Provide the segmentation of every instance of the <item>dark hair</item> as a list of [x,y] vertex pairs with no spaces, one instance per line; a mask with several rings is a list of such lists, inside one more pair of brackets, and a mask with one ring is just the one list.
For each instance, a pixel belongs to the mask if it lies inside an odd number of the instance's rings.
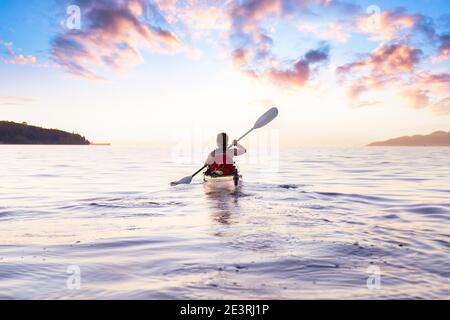
[[219,148],[225,149],[227,147],[228,143],[228,135],[224,132],[217,134],[217,144]]

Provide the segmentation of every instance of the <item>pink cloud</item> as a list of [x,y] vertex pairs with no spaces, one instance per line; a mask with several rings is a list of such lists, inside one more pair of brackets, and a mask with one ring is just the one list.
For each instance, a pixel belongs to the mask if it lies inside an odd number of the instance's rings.
[[301,0],[297,1],[279,0],[252,0],[244,2],[235,2],[230,5],[229,10],[231,25],[228,35],[234,64],[244,73],[255,78],[265,79],[282,86],[305,86],[321,65],[329,59],[329,47],[323,45],[317,49],[308,51],[303,57],[299,55],[287,63],[285,59],[281,59],[274,54],[273,50],[274,42],[268,31],[263,26],[263,22],[267,19],[277,19],[290,17],[311,5],[326,6],[332,6],[334,2],[330,0]]
[[245,65],[249,60],[249,52],[247,49],[243,48],[237,48],[239,49],[235,49],[232,53],[232,59],[235,65],[240,67]]
[[227,30],[230,25],[230,21],[225,9],[221,6],[207,6],[205,2],[198,3],[191,0],[188,6],[177,10],[179,20],[186,26],[188,30],[194,33],[200,34],[209,32],[213,30]]
[[[406,45],[398,44],[381,44],[368,55],[365,58],[359,59],[335,69],[340,82],[347,86],[347,91],[349,98],[354,100],[360,98],[360,96],[367,92],[380,90],[387,86],[398,86],[404,82],[404,77],[411,77],[414,73],[416,66],[420,63],[422,55],[421,51]],[[420,100],[408,91],[409,95],[405,95],[408,102]],[[412,105],[416,106],[415,101]]]
[[37,62],[37,58],[35,56],[31,55],[27,55],[19,54],[15,51],[13,47],[15,45],[11,42],[5,42],[0,40],[0,46],[3,46],[5,49],[5,57],[0,57],[0,61],[7,64],[18,64],[22,65],[29,64],[34,64]]
[[[423,59],[423,52],[414,46],[413,33],[425,35],[427,40],[434,40],[433,48],[436,52],[435,62],[448,59],[450,48],[448,35],[439,35],[430,21],[420,14],[408,14],[402,9],[381,12],[377,20],[372,16],[355,16],[355,8],[342,1],[326,0],[247,0],[243,1],[193,0],[178,1],[174,0],[111,0],[107,1],[75,0],[82,8],[82,30],[65,30],[53,39],[51,52],[54,62],[71,74],[90,79],[102,79],[102,71],[109,70],[121,71],[142,63],[144,50],[166,54],[186,53],[192,56],[199,52],[183,42],[206,36],[224,41],[227,51],[234,66],[245,74],[256,79],[263,79],[284,87],[299,87],[307,85],[310,80],[314,78],[329,59],[329,47],[323,43],[317,49],[303,48],[290,57],[281,56],[275,48],[274,23],[278,19],[295,23],[300,31],[312,33],[324,39],[346,42],[354,29],[347,28],[350,24],[360,32],[368,33],[373,40],[387,41],[379,44],[377,48],[363,57],[337,68],[338,77],[352,99],[364,98],[364,94],[370,91],[380,91],[388,87],[395,87],[412,108],[419,108],[436,102],[436,97],[443,97],[442,92],[448,88],[442,78],[432,80],[439,76],[417,72],[418,67]],[[308,12],[312,6],[327,10],[337,8],[353,12],[349,22],[326,22],[314,25],[296,21],[302,12]],[[34,63],[33,56],[15,55],[12,63]],[[426,90],[417,84],[428,86]]]
[[31,64],[36,63],[37,59],[35,56],[29,55],[26,56],[19,54],[8,58],[1,58],[2,61],[8,64],[21,64],[19,65]]
[[374,50],[367,58],[355,61],[351,63],[338,67],[337,70],[338,74],[345,75],[346,73],[361,70],[369,70],[372,75],[381,74],[386,75],[413,71],[415,66],[420,62],[422,54],[421,50],[413,48],[407,45],[395,44],[382,44]]
[[414,75],[412,82],[410,86],[416,90],[416,91],[421,90],[426,93],[429,101],[428,106],[430,110],[440,115],[450,114],[450,73],[432,73],[428,71],[423,71]]
[[350,37],[350,32],[346,29],[344,25],[337,23],[332,22],[326,23],[321,23],[301,22],[298,28],[300,32],[307,32],[319,37],[324,40],[337,41],[342,43],[346,43]]
[[428,71],[419,71],[419,64],[423,58],[421,51],[406,45],[396,44],[382,44],[365,58],[360,59],[345,65],[338,67],[336,71],[341,83],[347,86],[348,94],[353,104],[359,104],[365,93],[378,93],[382,95],[383,90],[388,89],[393,89],[409,108],[418,109],[428,108],[432,111],[440,114],[444,114],[448,110],[447,106],[448,102],[447,96],[450,91],[450,73],[432,73]]
[[406,36],[401,32],[407,29],[411,29],[416,26],[421,19],[421,15],[412,15],[408,14],[402,9],[396,9],[393,11],[383,11],[383,12],[360,16],[356,20],[356,26],[360,32],[368,33],[372,35],[370,39],[377,41],[387,41],[400,38]]
[[414,109],[420,109],[428,107],[432,111],[438,114],[446,114],[449,109],[448,102],[449,104],[450,80],[450,73],[445,73],[435,74],[428,71],[421,71],[412,75],[410,79],[402,83],[398,88],[404,91],[400,91],[400,95],[404,100],[408,106]]
[[371,68],[376,72],[389,74],[393,73],[404,72],[410,72],[414,70],[415,65],[419,63],[422,52],[421,50],[410,47],[406,45],[397,45],[382,45],[377,48],[373,53],[371,57],[368,62]]
[[439,44],[437,52],[437,56],[431,57],[431,61],[435,63],[439,63],[447,60],[450,59],[450,34],[443,34],[438,37],[439,39]]
[[291,67],[287,69],[272,68],[262,73],[275,83],[284,86],[304,86],[311,77],[311,74],[313,71],[312,67],[327,61],[328,61],[329,57],[329,48],[326,44],[317,49],[308,51],[305,56],[300,59]]
[[[271,17],[288,16],[297,10],[305,8],[310,5],[331,6],[334,1],[328,0],[252,0],[241,2],[232,2],[195,0],[187,0],[182,3],[175,0],[155,0],[151,2],[143,0],[113,0],[108,2],[89,0],[78,0],[83,12],[83,29],[64,32],[54,39],[52,50],[53,60],[72,74],[91,79],[99,79],[102,68],[110,68],[116,70],[123,70],[142,62],[142,50],[146,49],[165,54],[185,52],[194,57],[198,56],[199,50],[189,48],[179,40],[173,31],[167,30],[168,26],[178,31],[179,34],[189,40],[189,36],[196,38],[210,36],[212,31],[219,30],[222,35],[228,34],[231,50],[231,58],[234,64],[246,74],[258,78],[266,78],[278,83],[305,84],[311,75],[315,73],[319,64],[315,62],[314,70],[310,70],[309,64],[297,56],[289,66],[272,53],[273,40],[261,26],[262,20]],[[236,36],[247,38],[245,45],[234,46],[233,40]]]
[[411,89],[404,91],[400,94],[405,100],[408,105],[409,106],[414,109],[418,109],[425,108],[429,103],[429,99],[428,92],[427,90],[419,89]]
[[67,31],[57,36],[53,41],[52,53],[54,61],[65,68],[69,73],[90,79],[101,79],[98,69],[102,67],[117,70],[125,70],[143,61],[141,50],[145,49],[166,54],[172,54],[180,52],[190,52],[189,48],[183,44],[174,33],[161,27],[147,23],[143,17],[149,4],[144,0],[118,0],[106,2],[100,1],[88,0],[82,2],[83,12],[83,23],[86,27],[81,30],[75,30]]
[[391,11],[384,11],[377,14],[375,13],[356,17],[356,27],[359,32],[367,33],[371,35],[369,39],[376,41],[393,42],[406,42],[411,43],[420,39],[422,44],[425,43],[436,49],[437,54],[428,58],[432,63],[439,63],[450,59],[450,33],[439,34],[435,28],[434,20],[421,14],[410,14],[406,12],[404,8],[398,8]]
[[431,110],[438,114],[445,115],[446,115],[450,114],[450,96],[445,98],[444,98],[435,103],[431,105]]

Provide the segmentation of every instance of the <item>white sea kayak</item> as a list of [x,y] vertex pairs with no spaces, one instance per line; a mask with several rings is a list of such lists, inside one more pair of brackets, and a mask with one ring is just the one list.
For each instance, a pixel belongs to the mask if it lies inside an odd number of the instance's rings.
[[238,175],[216,176],[212,176],[204,174],[204,182],[205,188],[209,189],[210,190],[228,190],[233,191],[238,188],[242,185],[242,175],[238,174]]

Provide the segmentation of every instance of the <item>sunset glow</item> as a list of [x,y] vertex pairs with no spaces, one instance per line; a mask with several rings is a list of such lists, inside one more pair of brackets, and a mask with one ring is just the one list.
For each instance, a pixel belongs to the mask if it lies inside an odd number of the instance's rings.
[[[208,132],[219,126],[237,130],[255,114],[271,106],[276,106],[282,111],[278,126],[282,145],[305,146],[323,145],[350,146],[363,145],[371,141],[400,135],[423,133],[448,129],[450,117],[449,30],[449,1],[381,1],[377,3],[323,0],[208,1],[204,0],[55,1],[7,1],[0,3],[0,116],[4,119],[80,132],[96,141],[166,143],[178,132],[191,132],[196,125]],[[70,6],[80,9],[79,22],[75,12]]]

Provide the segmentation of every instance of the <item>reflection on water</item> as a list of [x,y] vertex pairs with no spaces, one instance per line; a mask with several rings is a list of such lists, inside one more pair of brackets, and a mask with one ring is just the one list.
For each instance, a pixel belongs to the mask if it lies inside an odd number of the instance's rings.
[[[228,190],[206,190],[205,193],[209,208],[210,208],[210,214],[214,221],[227,225],[234,223],[234,220],[238,218],[239,214],[239,198],[241,194],[241,187],[237,190],[232,191]],[[232,215],[234,219],[231,219]]]
[[[138,147],[0,146],[0,298],[136,298],[140,299],[167,298],[250,298],[446,298],[450,296],[449,284],[450,236],[447,229],[450,219],[450,148],[328,148],[285,150],[281,153],[279,172],[266,172],[264,167],[239,164],[245,180],[243,188],[235,193],[206,191],[198,178],[192,184],[170,187],[168,183],[193,171],[194,165],[181,165],[167,161],[170,151]],[[78,266],[81,271],[81,290],[70,290],[66,287],[68,266]],[[381,288],[374,290],[366,287],[372,265],[381,271]]]

